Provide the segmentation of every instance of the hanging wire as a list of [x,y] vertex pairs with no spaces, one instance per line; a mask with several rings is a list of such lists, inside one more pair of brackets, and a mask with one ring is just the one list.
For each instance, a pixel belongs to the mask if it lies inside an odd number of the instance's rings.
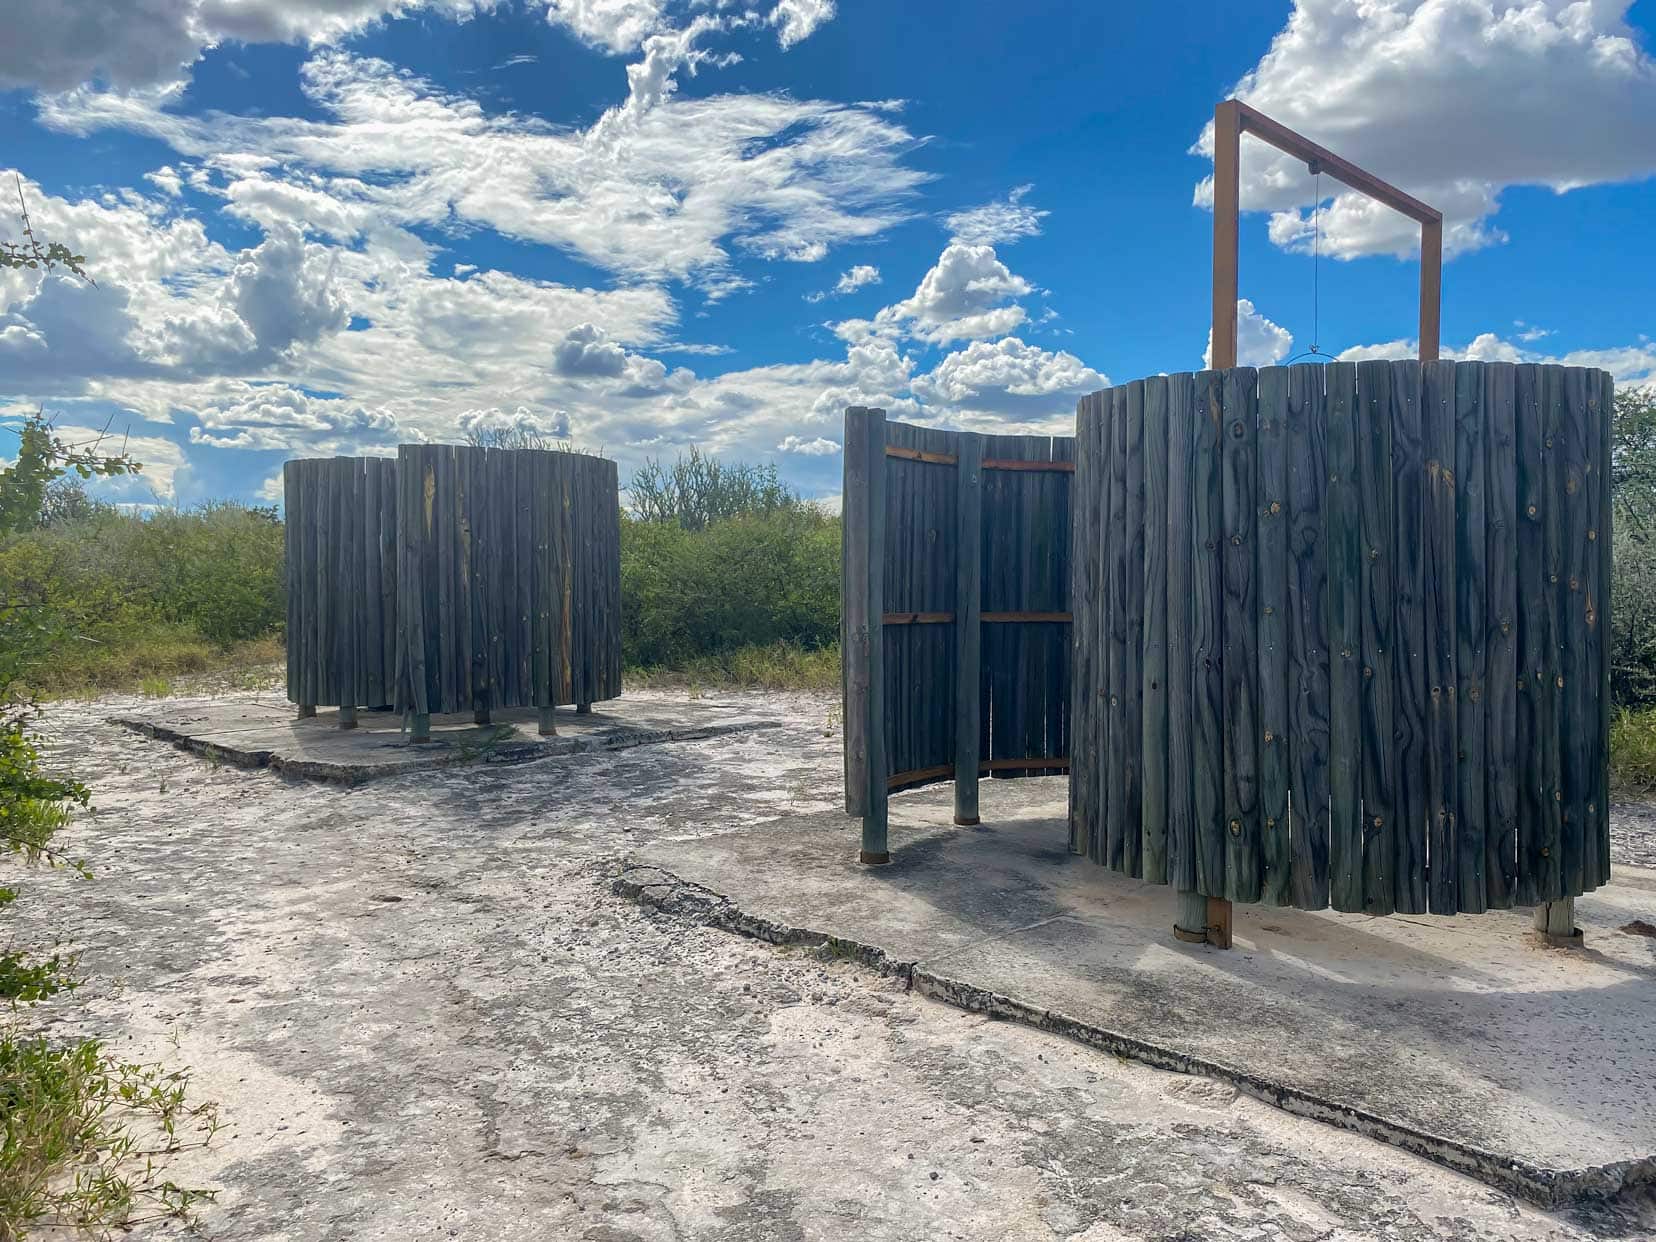
[[1314,237],[1313,252],[1313,318],[1312,341],[1309,349],[1289,359],[1290,363],[1310,358],[1328,361],[1328,357],[1319,349],[1320,327],[1320,215],[1322,198],[1321,189],[1321,167],[1318,161],[1309,161],[1309,170],[1314,176],[1314,195],[1313,218]]

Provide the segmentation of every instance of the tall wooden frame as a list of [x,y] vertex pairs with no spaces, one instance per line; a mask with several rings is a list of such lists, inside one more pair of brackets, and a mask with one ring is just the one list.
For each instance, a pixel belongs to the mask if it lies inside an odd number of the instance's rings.
[[1439,357],[1442,244],[1442,213],[1298,134],[1238,100],[1228,99],[1215,106],[1212,344],[1212,368],[1221,369],[1237,366],[1237,326],[1240,140],[1243,133],[1251,133],[1285,153],[1421,223],[1421,256],[1419,322],[1419,358],[1431,362]]

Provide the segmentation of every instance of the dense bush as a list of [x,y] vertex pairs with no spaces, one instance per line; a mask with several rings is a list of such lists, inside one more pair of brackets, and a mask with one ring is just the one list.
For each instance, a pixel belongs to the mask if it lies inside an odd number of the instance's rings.
[[840,534],[839,521],[802,504],[762,514],[725,518],[696,531],[673,524],[623,518],[622,558],[623,657],[629,666],[666,666],[730,652],[742,647],[785,643],[815,650],[838,639]]
[[139,516],[75,497],[73,486],[63,495],[49,495],[42,524],[0,540],[0,598],[16,605],[46,604],[61,623],[50,641],[38,645],[25,680],[44,690],[96,685],[205,667],[216,650],[278,634],[285,614],[282,526],[274,510],[222,503]]

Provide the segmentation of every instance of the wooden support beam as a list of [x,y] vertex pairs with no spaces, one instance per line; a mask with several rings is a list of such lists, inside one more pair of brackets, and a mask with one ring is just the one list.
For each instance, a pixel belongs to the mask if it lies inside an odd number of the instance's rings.
[[1215,109],[1213,202],[1214,218],[1211,367],[1218,370],[1237,366],[1237,328],[1240,140],[1243,133],[1250,133],[1296,159],[1421,224],[1419,347],[1421,361],[1435,361],[1439,355],[1441,298],[1442,214],[1428,205],[1234,98],[1219,103]]
[[884,456],[930,464],[945,465],[957,465],[958,455],[933,452],[887,444],[884,448]]
[[1072,612],[1005,611],[983,612],[980,619],[985,623],[1058,623],[1067,624],[1072,622]]
[[845,592],[842,607],[842,646],[848,811],[862,816],[860,862],[880,865],[889,861],[887,828],[888,762],[885,748],[883,597],[885,549],[885,466],[887,453],[884,411],[852,406],[845,415],[842,533]]
[[307,719],[314,718],[317,713],[315,704],[299,704],[297,711],[297,719]]
[[421,744],[431,742],[430,723],[430,717],[428,713],[415,712],[410,714],[408,727],[411,742]]
[[955,742],[955,824],[966,826],[979,824],[979,775],[981,726],[982,629],[980,624],[982,555],[982,438],[976,433],[961,435],[957,485],[957,558]]
[[540,736],[555,736],[557,732],[555,721],[555,706],[548,705],[539,707],[538,732]]
[[338,719],[338,729],[347,730],[355,729],[358,725],[357,711],[355,705],[340,705]]
[[491,721],[491,711],[487,708],[476,708],[473,712],[473,716],[474,724],[481,725],[488,725]]
[[1074,473],[1075,463],[1070,460],[1029,460],[1007,459],[986,459],[980,464],[983,470],[1026,472],[1047,472]]
[[576,710],[577,715],[587,715],[591,714],[593,704],[589,701],[577,703]]
[[900,626],[920,624],[938,624],[953,623],[956,619],[956,614],[952,612],[933,612],[929,613],[882,613],[882,626]]

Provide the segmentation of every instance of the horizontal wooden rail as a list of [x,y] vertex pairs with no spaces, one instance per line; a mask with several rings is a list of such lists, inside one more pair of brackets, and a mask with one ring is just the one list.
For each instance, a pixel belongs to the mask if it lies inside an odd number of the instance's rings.
[[958,456],[954,454],[937,453],[887,444],[884,450],[886,456],[929,464],[950,465],[958,465]]
[[982,463],[982,468],[986,470],[1074,473],[1075,462],[1064,460],[1033,460],[985,459]]
[[1025,622],[1048,623],[1071,623],[1073,613],[1067,612],[1018,611],[1005,611],[1003,612],[982,612],[981,619],[986,623],[1014,623]]
[[897,626],[917,624],[940,624],[953,622],[955,614],[951,612],[888,612],[882,614],[882,625]]
[[[1051,770],[1068,771],[1070,763],[1069,757],[1021,757],[988,760],[979,764],[980,775],[998,771]],[[949,778],[955,773],[953,763],[895,773],[887,779],[888,789],[895,789],[916,783]]]

